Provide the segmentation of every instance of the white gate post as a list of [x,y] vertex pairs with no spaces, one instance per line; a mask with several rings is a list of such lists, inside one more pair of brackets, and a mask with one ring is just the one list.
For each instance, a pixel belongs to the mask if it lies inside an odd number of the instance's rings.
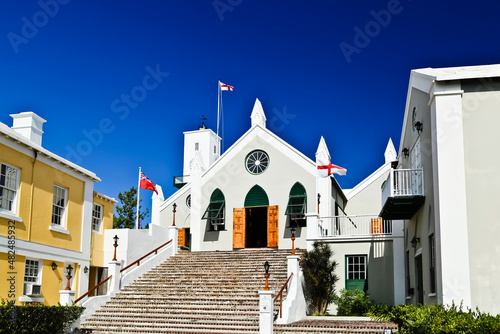
[[259,334],[272,334],[273,332],[274,312],[273,314],[274,304],[274,298],[275,292],[271,290],[264,290],[259,292],[260,303],[259,328]]

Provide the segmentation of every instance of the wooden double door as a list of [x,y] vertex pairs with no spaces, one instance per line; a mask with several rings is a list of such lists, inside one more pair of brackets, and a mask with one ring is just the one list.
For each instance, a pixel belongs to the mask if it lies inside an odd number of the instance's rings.
[[257,206],[259,207],[237,208],[233,209],[233,248],[249,248],[272,247],[278,247],[278,206]]

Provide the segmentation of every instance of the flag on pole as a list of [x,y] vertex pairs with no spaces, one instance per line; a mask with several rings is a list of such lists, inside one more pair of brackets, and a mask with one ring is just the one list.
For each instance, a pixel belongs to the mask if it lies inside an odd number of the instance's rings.
[[152,190],[156,192],[156,194],[158,194],[157,189],[156,191],[154,183],[150,180],[141,172],[140,175],[140,188]]
[[318,177],[322,177],[323,178],[333,174],[344,175],[346,175],[347,170],[345,168],[332,164],[331,162],[325,161],[318,157],[317,161],[317,165]]
[[220,85],[220,89],[223,91],[233,91],[234,87],[223,83],[219,81]]

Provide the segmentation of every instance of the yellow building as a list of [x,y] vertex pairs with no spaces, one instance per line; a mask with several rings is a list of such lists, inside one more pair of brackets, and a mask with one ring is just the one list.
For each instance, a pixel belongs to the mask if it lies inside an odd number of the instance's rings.
[[[104,195],[94,192],[94,182],[101,181],[95,174],[41,147],[43,119],[31,111],[11,115],[14,120],[12,129],[0,122],[0,280],[9,284],[0,283],[0,298],[15,300],[17,304],[24,302],[32,302],[54,305],[61,301],[61,290],[75,291],[77,297],[87,291],[91,282],[95,282],[96,273],[103,264],[103,229],[112,228],[113,205],[117,201]],[[68,275],[68,268],[72,268],[71,275]]]

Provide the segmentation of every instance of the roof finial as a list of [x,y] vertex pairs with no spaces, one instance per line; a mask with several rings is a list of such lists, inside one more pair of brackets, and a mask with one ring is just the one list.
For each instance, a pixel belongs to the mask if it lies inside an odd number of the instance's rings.
[[203,115],[202,116],[202,124],[200,128],[199,129],[201,130],[206,129],[206,126],[204,122],[205,121],[208,119]]

